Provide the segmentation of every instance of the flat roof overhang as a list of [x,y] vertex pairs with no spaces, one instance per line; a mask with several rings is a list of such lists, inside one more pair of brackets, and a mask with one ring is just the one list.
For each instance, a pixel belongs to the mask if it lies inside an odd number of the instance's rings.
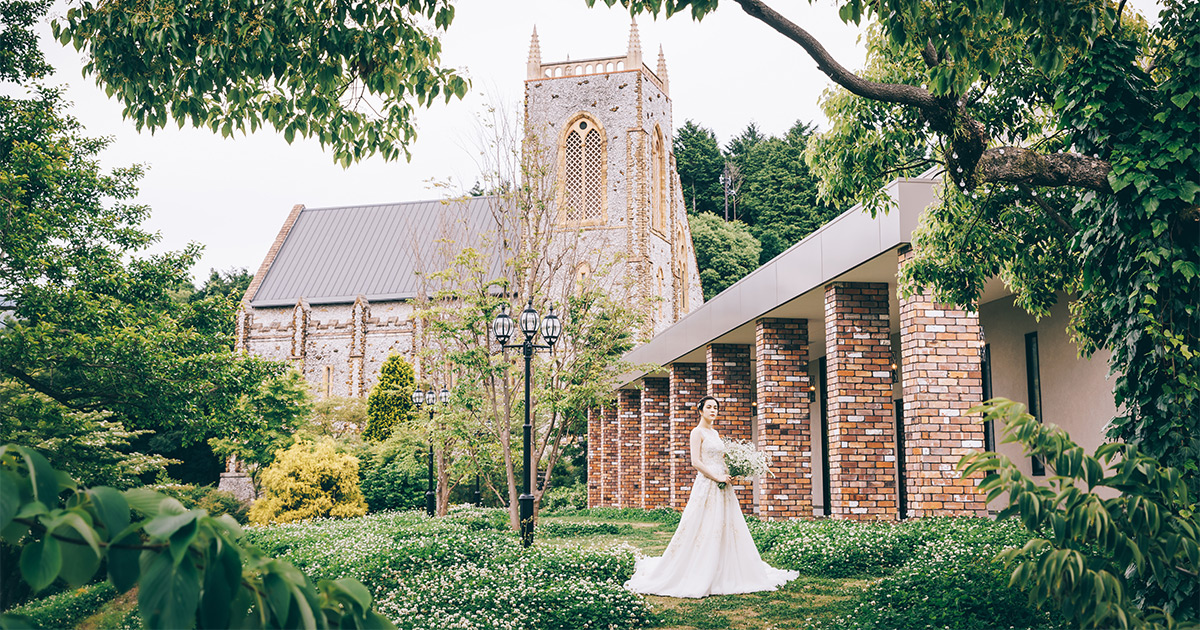
[[[716,296],[644,344],[628,352],[623,359],[633,364],[666,366],[672,363],[706,363],[706,347],[712,343],[755,344],[755,321],[764,317],[807,319],[820,324],[809,328],[809,356],[817,357],[825,355],[824,320],[824,287],[831,282],[879,282],[895,285],[900,247],[909,243],[922,213],[936,201],[937,178],[894,179],[884,190],[894,202],[889,212],[872,217],[857,204]],[[618,376],[617,388],[634,387],[645,377],[664,377],[665,371],[634,370]],[[1003,296],[1003,284],[993,280],[985,289],[984,303]],[[894,290],[890,292],[889,313],[898,313],[900,307]],[[893,335],[899,334],[899,317],[890,317]]]

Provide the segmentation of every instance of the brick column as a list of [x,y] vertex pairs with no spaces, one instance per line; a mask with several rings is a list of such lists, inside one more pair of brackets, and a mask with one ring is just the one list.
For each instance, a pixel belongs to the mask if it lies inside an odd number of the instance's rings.
[[807,320],[764,318],[756,321],[756,362],[758,443],[771,457],[772,474],[759,481],[758,517],[772,519],[812,518],[812,457],[809,408],[810,400],[807,365],[808,343]]
[[696,426],[698,419],[696,404],[707,392],[706,377],[707,366],[703,363],[674,363],[669,366],[670,408],[670,468],[671,490],[670,505],[677,510],[681,510],[686,506],[697,471],[690,465],[690,431]]
[[[720,412],[714,426],[724,439],[752,440],[752,389],[750,363],[750,346],[738,344],[710,344],[707,350],[707,370],[708,394],[717,398],[720,403]],[[752,485],[734,485],[743,514],[748,514],[753,512]]]
[[829,448],[829,462],[832,517],[859,520],[883,519],[894,520],[898,517],[897,491],[895,473],[895,425],[891,370],[892,354],[889,332],[887,283],[831,283],[825,291]]
[[[946,515],[987,516],[986,497],[976,489],[982,473],[963,478],[956,468],[957,461],[966,453],[982,449],[984,444],[984,428],[976,416],[967,416],[967,410],[983,401],[982,360],[983,349],[978,314],[952,305],[935,303],[928,293],[900,299],[901,347],[901,367],[904,402],[904,470],[908,515],[915,517]],[[914,255],[911,250],[900,255],[900,265],[904,264]]]
[[613,403],[601,408],[602,441],[603,445],[601,453],[602,458],[601,467],[601,506],[608,507],[617,507],[618,468],[618,437],[617,408]]
[[602,417],[599,408],[589,408],[587,412],[587,438],[588,442],[587,459],[587,505],[590,508],[602,506],[602,478],[601,474],[603,441],[602,434]]
[[618,441],[617,476],[619,480],[617,495],[617,507],[641,508],[642,504],[642,439],[640,391],[635,389],[620,389],[618,393],[617,423],[618,429]]
[[644,378],[641,399],[641,411],[643,434],[642,444],[643,508],[650,509],[662,506],[670,506],[670,412],[669,383],[667,378]]

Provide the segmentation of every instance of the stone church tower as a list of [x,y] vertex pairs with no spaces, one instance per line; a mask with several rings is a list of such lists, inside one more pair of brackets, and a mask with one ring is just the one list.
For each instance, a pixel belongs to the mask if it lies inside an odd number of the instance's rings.
[[[555,173],[559,229],[577,231],[584,243],[583,251],[607,253],[613,257],[611,272],[620,276],[629,302],[643,308],[647,323],[642,338],[647,339],[699,306],[703,297],[672,147],[673,123],[665,58],[660,46],[656,72],[644,63],[636,22],[631,27],[626,55],[543,64],[537,32],[533,30],[525,86],[525,122],[527,133],[537,137],[536,145],[545,149]],[[582,268],[596,263],[582,262]]]

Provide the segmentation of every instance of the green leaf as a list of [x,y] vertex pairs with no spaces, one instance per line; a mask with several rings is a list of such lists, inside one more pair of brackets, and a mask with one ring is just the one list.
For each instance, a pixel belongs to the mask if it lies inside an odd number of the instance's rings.
[[228,628],[231,615],[231,605],[239,587],[242,573],[240,557],[236,549],[232,546],[224,543],[220,538],[215,538],[209,546],[207,568],[204,575],[204,589],[199,611],[200,622],[203,627],[212,628]]
[[141,551],[137,549],[127,548],[138,545],[141,541],[139,534],[135,531],[124,535],[118,540],[111,543],[106,555],[108,577],[119,592],[126,592],[137,583],[140,573],[140,567],[139,558]]
[[63,559],[58,541],[51,537],[46,537],[25,546],[21,553],[20,560],[20,568],[22,576],[35,593],[40,591],[53,582],[61,570]]
[[84,543],[81,535],[72,526],[66,526],[56,530],[65,537],[79,539],[80,544],[62,543],[61,548],[63,563],[60,576],[70,584],[77,587],[89,582],[99,568],[101,561],[101,556]]
[[1187,91],[1176,95],[1171,98],[1171,102],[1181,109],[1185,108],[1192,99],[1194,92],[1190,91]]
[[124,496],[117,489],[101,486],[86,491],[92,501],[97,519],[106,531],[106,537],[110,540],[116,535],[124,530],[130,524],[130,507]]
[[149,517],[157,517],[160,511],[161,504],[167,499],[166,495],[160,493],[145,487],[141,487],[125,491],[123,495],[127,502],[129,507]]
[[200,593],[200,575],[194,563],[189,559],[176,563],[168,553],[158,553],[147,551],[142,555],[143,575],[139,588],[139,608],[146,625],[152,628],[189,628],[194,627]]
[[196,538],[198,530],[196,518],[175,530],[170,537],[170,551],[176,562],[181,561],[187,553],[193,540]]
[[144,524],[143,529],[152,539],[166,539],[171,538],[176,531],[183,527],[193,523],[199,514],[199,511],[189,511],[182,514],[163,514],[152,519]]
[[33,449],[17,446],[15,448],[25,461],[33,490],[33,498],[51,509],[59,505],[58,497],[59,487],[56,472],[42,455]]
[[10,471],[0,471],[0,531],[7,527],[15,517],[20,507],[20,478]]

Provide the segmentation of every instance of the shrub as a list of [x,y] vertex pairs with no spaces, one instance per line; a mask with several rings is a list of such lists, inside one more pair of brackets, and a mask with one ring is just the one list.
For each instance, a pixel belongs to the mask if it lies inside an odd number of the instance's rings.
[[399,355],[393,354],[386,359],[381,368],[379,381],[372,389],[368,397],[367,416],[367,426],[363,433],[364,439],[371,441],[383,441],[390,437],[395,427],[403,422],[411,422],[415,417],[411,398],[415,383],[413,367]]
[[386,441],[370,445],[361,452],[359,472],[360,488],[371,512],[423,508],[425,504],[426,478],[425,469],[417,462],[408,445],[393,438]]
[[612,520],[645,521],[662,523],[669,526],[678,525],[681,514],[672,509],[663,507],[647,510],[632,508],[599,507],[582,509],[573,514],[584,516],[590,516],[603,519]]
[[[967,473],[988,472],[979,487],[991,500],[1007,494],[1009,505],[1001,513],[1001,518],[1014,514],[1033,536],[1024,546],[1001,551],[1001,558],[1015,566],[1009,581],[1029,588],[1031,601],[1057,604],[1082,627],[1163,627],[1196,625],[1200,620],[1200,517],[1183,471],[1165,466],[1128,443],[1106,443],[1089,456],[1057,425],[1044,425],[1024,411],[1024,405],[998,398],[972,410],[1004,425],[1004,443],[1020,442],[1026,455],[1038,455],[1054,473],[1041,486],[1005,456],[990,451],[964,456],[959,464]],[[1107,488],[1117,491],[1111,498],[1103,498],[1096,488]]]
[[546,538],[563,537],[576,537],[583,536],[630,534],[634,531],[631,524],[593,523],[549,521],[537,524],[537,534]]
[[905,561],[913,546],[911,537],[902,535],[901,526],[885,523],[857,523],[846,521],[825,520],[814,523],[810,526],[796,529],[793,534],[775,545],[771,555],[776,566],[799,571],[805,574],[824,577],[845,577],[859,575],[884,575]]
[[358,485],[358,460],[353,456],[339,451],[332,440],[326,439],[312,443],[300,441],[288,449],[277,453],[275,462],[261,473],[262,494],[250,509],[250,520],[255,523],[287,522],[316,517],[351,517],[366,514],[367,506]]
[[71,628],[75,626],[117,595],[116,587],[107,582],[100,582],[61,592],[5,611],[6,613],[24,617],[38,627],[47,628]]
[[547,511],[558,511],[581,510],[587,508],[587,489],[585,484],[576,483],[570,486],[552,487],[546,491],[541,500],[541,509]]
[[220,490],[212,486],[200,486],[188,484],[159,484],[151,488],[176,499],[188,509],[198,508],[206,510],[210,516],[217,517],[228,514],[244,525],[248,520],[248,514],[249,506],[238,500],[232,493]]
[[1009,570],[994,557],[1003,547],[995,543],[965,542],[951,535],[942,540],[928,542],[913,551],[912,558],[893,574],[872,585],[856,597],[853,626],[866,629],[913,630],[929,628],[1065,628],[1070,627],[1060,615],[1038,610],[1029,603],[1027,593],[1008,585]]
[[447,518],[429,519],[420,512],[388,512],[350,520],[319,519],[302,523],[248,529],[247,537],[268,552],[286,558],[316,580],[353,576],[368,586],[377,599],[380,612],[403,628],[420,629],[465,628],[526,628],[549,629],[608,628],[615,630],[642,627],[650,620],[650,611],[642,597],[624,589],[622,585],[632,574],[634,562],[633,548],[622,546],[600,549],[569,545],[522,547],[515,533],[507,530],[507,511],[455,505]]

